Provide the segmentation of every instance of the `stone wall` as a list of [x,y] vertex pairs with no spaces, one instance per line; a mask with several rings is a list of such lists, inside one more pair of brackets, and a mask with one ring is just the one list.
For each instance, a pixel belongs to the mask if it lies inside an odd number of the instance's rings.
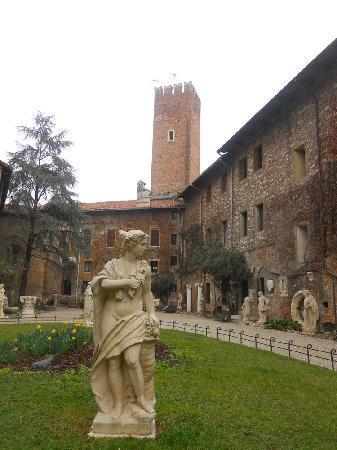
[[[327,266],[336,273],[332,260],[336,261],[336,184],[336,151],[337,145],[336,122],[336,70],[331,70],[318,78],[311,88],[318,100],[319,140],[320,156],[318,149],[315,101],[312,95],[302,90],[293,98],[286,101],[276,117],[266,118],[264,126],[251,132],[242,143],[235,146],[234,156],[230,159],[225,157],[212,165],[203,176],[194,183],[201,192],[190,188],[185,195],[186,207],[184,222],[184,238],[188,239],[189,232],[201,219],[203,239],[223,240],[223,223],[227,220],[226,247],[244,251],[253,275],[248,284],[250,288],[261,290],[258,279],[273,280],[275,285],[274,292],[269,292],[264,288],[271,301],[271,316],[276,317],[289,317],[291,298],[298,288],[309,287],[319,300],[323,322],[332,320],[333,304],[331,282],[322,282],[325,278],[324,271]],[[297,152],[305,151],[305,176],[299,177],[296,168]],[[298,233],[307,232],[308,244],[302,260],[297,256],[301,251]],[[262,168],[254,168],[254,152],[262,145]],[[279,281],[283,275],[287,278],[288,292],[282,294],[279,288]],[[258,231],[258,207],[263,203],[263,230]],[[247,174],[245,178],[240,177],[240,161],[247,157]],[[247,236],[242,235],[242,215],[247,212]],[[186,278],[189,284],[200,281],[200,274],[189,274]],[[306,274],[309,270],[314,273],[314,282],[308,282]],[[227,172],[227,184],[224,191],[222,176]],[[197,304],[194,297],[192,304]]]

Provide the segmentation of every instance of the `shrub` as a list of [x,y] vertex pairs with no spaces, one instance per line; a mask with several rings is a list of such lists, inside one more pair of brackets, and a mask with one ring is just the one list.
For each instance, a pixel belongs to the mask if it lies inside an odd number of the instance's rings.
[[299,322],[291,320],[285,319],[282,319],[278,320],[267,320],[264,325],[265,328],[270,329],[274,329],[284,331],[291,330],[298,331],[302,331],[302,326]]

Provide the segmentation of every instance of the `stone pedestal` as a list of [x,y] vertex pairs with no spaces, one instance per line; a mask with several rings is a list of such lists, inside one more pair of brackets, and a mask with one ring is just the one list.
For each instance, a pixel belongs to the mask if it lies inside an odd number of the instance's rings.
[[20,296],[20,301],[23,305],[22,313],[21,317],[24,318],[35,318],[35,316],[34,307],[37,300],[37,296]]
[[155,414],[143,416],[130,416],[128,415],[117,418],[112,418],[112,417],[99,412],[94,419],[91,430],[88,435],[95,438],[106,437],[114,438],[121,437],[148,438],[155,438]]

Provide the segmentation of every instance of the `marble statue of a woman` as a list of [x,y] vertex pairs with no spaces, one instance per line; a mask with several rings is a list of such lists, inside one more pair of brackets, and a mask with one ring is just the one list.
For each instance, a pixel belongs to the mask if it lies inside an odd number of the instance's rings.
[[91,384],[98,410],[92,426],[91,436],[116,436],[153,437],[155,433],[154,388],[155,342],[159,334],[159,324],[154,312],[154,305],[151,290],[151,271],[147,262],[141,259],[146,249],[148,236],[140,230],[119,231],[122,239],[122,254],[120,259],[114,259],[106,263],[103,269],[90,283],[93,294],[94,308],[94,358],[91,377]]

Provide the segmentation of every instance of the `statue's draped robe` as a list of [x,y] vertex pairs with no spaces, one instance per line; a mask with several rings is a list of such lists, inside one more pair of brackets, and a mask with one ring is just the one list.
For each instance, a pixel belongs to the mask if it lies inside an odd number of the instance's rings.
[[[111,327],[104,337],[102,334],[102,328],[103,312],[106,301],[117,301],[130,294],[124,289],[112,292],[111,290],[102,288],[101,284],[104,279],[113,280],[117,280],[121,278],[118,272],[118,260],[114,259],[106,263],[102,271],[92,280],[91,285],[94,301],[94,323],[93,327],[94,339],[94,360],[92,368],[91,381],[92,388],[98,408],[102,412],[106,414],[110,414],[113,407],[113,397],[110,386],[109,373],[109,358],[115,357],[121,355],[124,350],[133,345],[143,342],[145,335],[145,328],[146,316],[144,311],[139,311],[121,318],[110,316]],[[124,397],[132,398],[128,381],[128,374],[124,363],[123,365]],[[141,269],[137,274],[137,278],[144,282],[145,271]],[[109,299],[110,295],[115,295],[115,299]],[[139,262],[140,268],[144,262]]]

